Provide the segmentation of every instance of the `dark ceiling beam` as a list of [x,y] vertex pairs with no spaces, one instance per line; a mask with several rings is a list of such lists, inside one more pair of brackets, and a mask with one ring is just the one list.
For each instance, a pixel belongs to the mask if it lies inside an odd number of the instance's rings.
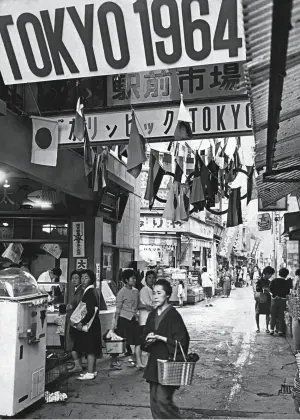
[[267,137],[267,147],[266,166],[267,172],[271,172],[273,165],[275,147],[276,149],[277,133],[279,128],[281,105],[284,80],[286,73],[286,65],[288,45],[289,36],[289,32],[291,28],[291,16],[293,0],[273,0],[272,40],[271,45],[270,77],[269,88],[268,124]]
[[57,189],[72,196],[85,200],[94,201],[93,193],[89,190],[85,175],[83,158],[75,152],[66,149],[58,151],[57,167],[53,167],[31,164],[32,133],[32,123],[28,117],[23,117],[17,116],[8,111],[5,117],[0,118],[1,148],[0,161],[27,174],[29,178],[37,181],[55,189]]

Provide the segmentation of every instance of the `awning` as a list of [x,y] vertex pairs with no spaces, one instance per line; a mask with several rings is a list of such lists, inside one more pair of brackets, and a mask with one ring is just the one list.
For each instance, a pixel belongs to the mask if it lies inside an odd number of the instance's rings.
[[244,20],[247,56],[248,92],[251,104],[253,119],[253,128],[256,144],[256,167],[258,171],[264,170],[265,174],[260,176],[258,180],[260,196],[264,205],[268,205],[292,192],[300,186],[300,150],[299,146],[300,136],[300,96],[299,92],[300,78],[300,50],[299,46],[300,32],[300,0],[243,0],[244,12]]

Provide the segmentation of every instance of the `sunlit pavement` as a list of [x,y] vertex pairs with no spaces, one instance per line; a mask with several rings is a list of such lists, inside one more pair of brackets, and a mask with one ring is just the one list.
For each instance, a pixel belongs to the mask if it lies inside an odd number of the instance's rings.
[[[265,333],[264,316],[261,316],[261,333],[257,335],[254,314],[254,302],[252,288],[235,289],[228,299],[215,298],[213,307],[207,309],[203,303],[180,309],[191,336],[190,350],[198,353],[200,357],[197,367],[193,385],[179,390],[176,395],[176,402],[182,409],[182,415],[186,418],[205,418],[209,417],[220,418],[234,417],[271,418],[298,418],[291,395],[277,395],[284,381],[290,383],[296,371],[295,359],[286,340],[278,337],[271,337]],[[98,377],[93,381],[83,383],[72,377],[62,385],[62,391],[66,391],[69,397],[66,403],[45,404],[23,414],[23,418],[151,418],[148,387],[142,377],[142,373],[128,366],[124,358],[122,362],[124,370],[114,372],[109,369],[108,358],[98,361]]]

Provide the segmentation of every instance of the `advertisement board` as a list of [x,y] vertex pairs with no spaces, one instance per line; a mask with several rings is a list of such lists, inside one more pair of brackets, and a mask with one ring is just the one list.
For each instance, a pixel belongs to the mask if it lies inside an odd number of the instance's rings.
[[272,224],[271,218],[269,213],[260,213],[262,214],[258,214],[258,220],[257,222],[258,226],[258,230],[261,231],[271,230]]
[[0,68],[5,84],[28,83],[54,80],[159,70],[229,62],[245,61],[244,37],[242,21],[241,2],[234,0],[98,0],[83,1],[79,0],[50,0],[0,0]]
[[[192,131],[194,136],[199,138],[203,136],[210,137],[216,136],[218,137],[239,134],[247,135],[252,134],[251,123],[251,110],[250,103],[246,100],[224,102],[215,104],[211,103],[195,103],[188,108],[190,112],[193,122],[191,125]],[[108,143],[115,144],[116,141],[125,140],[129,139],[131,126],[132,116],[130,111],[121,111],[92,114],[86,115],[87,128],[91,142]],[[135,111],[138,127],[141,133],[148,141],[152,139],[166,140],[173,137],[177,125],[179,106],[171,106],[165,107],[141,109]],[[61,119],[64,121],[59,124],[59,144],[73,144],[76,140],[73,134],[75,119],[69,116],[59,116],[54,120]]]

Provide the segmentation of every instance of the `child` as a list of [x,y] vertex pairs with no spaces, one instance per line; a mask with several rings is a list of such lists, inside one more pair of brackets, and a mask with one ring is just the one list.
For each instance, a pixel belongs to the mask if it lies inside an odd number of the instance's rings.
[[56,333],[59,334],[60,338],[61,348],[64,349],[65,347],[65,332],[66,312],[66,305],[64,304],[60,304],[59,307],[59,314],[55,319],[54,321],[57,326],[58,324],[58,327]]

